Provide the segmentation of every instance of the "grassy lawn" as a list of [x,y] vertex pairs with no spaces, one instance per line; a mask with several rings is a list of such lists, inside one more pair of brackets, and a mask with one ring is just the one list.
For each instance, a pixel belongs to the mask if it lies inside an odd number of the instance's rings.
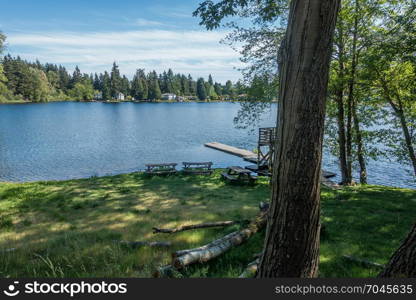
[[[170,262],[170,253],[176,249],[184,249],[202,245],[237,229],[238,225],[223,229],[205,229],[183,232],[170,235],[152,233],[151,227],[171,227],[199,222],[248,219],[258,213],[258,203],[269,199],[269,188],[267,179],[261,179],[256,186],[237,186],[227,184],[220,180],[220,170],[209,176],[192,176],[148,177],[140,173],[59,182],[55,181],[18,184],[12,183],[0,183],[0,277],[149,277],[155,267]],[[322,238],[320,273],[322,277],[366,277],[375,276],[379,270],[346,261],[341,256],[346,254],[380,263],[385,263],[404,237],[415,220],[416,202],[416,191],[375,186],[348,188],[338,191],[322,190],[323,221],[326,225],[326,231]],[[208,264],[191,266],[183,274],[188,277],[236,277],[262,248],[263,233],[255,236],[245,244],[232,250]],[[117,244],[117,240],[134,241],[173,241],[172,249],[139,248],[133,249]],[[18,250],[9,252],[1,251],[10,247]]]

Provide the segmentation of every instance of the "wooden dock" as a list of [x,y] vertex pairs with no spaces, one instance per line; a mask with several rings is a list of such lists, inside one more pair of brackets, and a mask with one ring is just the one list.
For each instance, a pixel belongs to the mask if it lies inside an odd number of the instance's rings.
[[257,159],[257,155],[253,152],[248,150],[242,149],[224,144],[216,142],[209,142],[211,143],[206,143],[205,146],[213,149],[225,152],[229,154],[230,154],[244,158],[244,159],[253,158]]
[[[242,149],[224,144],[216,142],[211,142],[209,143],[203,144],[207,147],[227,153],[233,155],[240,157],[247,161],[254,163],[257,163],[258,158],[256,153],[253,152],[248,150]],[[323,170],[322,170],[322,177],[326,179],[337,176],[335,175],[337,174]],[[325,180],[325,182],[328,186],[331,182],[329,180]],[[249,169],[253,171],[255,170],[251,169]]]

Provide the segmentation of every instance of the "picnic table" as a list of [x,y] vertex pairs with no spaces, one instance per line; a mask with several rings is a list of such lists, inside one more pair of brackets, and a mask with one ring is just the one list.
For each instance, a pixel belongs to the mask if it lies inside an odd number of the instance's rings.
[[210,175],[212,174],[212,170],[211,168],[213,164],[212,162],[183,162],[183,172],[186,174],[191,174],[206,175]]
[[177,163],[163,163],[159,164],[147,164],[145,165],[147,169],[146,169],[145,173],[147,174],[154,175],[162,175],[175,174],[177,171],[175,167],[177,166]]
[[246,183],[253,184],[257,181],[257,176],[255,176],[251,175],[251,171],[238,166],[232,166],[227,168],[227,171],[221,174],[223,178],[231,182],[242,183]]

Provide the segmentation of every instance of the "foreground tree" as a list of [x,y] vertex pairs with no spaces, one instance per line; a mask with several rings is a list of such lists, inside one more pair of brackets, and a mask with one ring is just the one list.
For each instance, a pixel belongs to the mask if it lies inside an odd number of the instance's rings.
[[407,237],[393,255],[390,260],[386,267],[379,275],[379,277],[389,277],[412,278],[416,278],[416,223]]
[[278,140],[273,173],[272,198],[266,235],[264,252],[260,262],[258,277],[317,277],[319,257],[320,201],[320,186],[322,147],[324,127],[325,107],[332,40],[340,1],[331,0],[313,1],[294,1],[291,4],[286,36],[281,49],[280,85],[279,90]]
[[[340,2],[339,0],[325,0],[319,1],[291,0],[288,26],[285,39],[280,49],[280,74],[278,132],[278,141],[272,180],[272,196],[264,249],[257,276],[262,277],[316,277],[318,269],[319,247],[320,185],[322,146],[324,128],[325,106],[332,38]],[[230,15],[235,15],[237,6],[257,5],[260,1],[237,1],[225,0],[215,5],[210,1],[204,1],[196,12],[202,17],[202,21],[209,29],[215,27],[221,18]],[[271,5],[275,1],[265,1]],[[267,9],[263,11],[267,16]]]

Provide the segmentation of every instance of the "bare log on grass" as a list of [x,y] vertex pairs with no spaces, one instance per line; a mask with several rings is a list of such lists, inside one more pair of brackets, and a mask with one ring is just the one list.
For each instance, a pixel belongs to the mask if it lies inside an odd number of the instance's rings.
[[239,277],[240,278],[253,278],[255,275],[257,271],[260,258],[257,258],[256,260],[247,265],[246,269],[243,272]]
[[173,258],[172,265],[177,269],[181,269],[188,265],[199,262],[200,263],[206,262],[222,254],[232,248],[232,247],[240,245],[257,232],[265,227],[267,220],[267,211],[262,211],[249,225],[247,228],[237,231],[231,233],[204,246],[192,249],[176,251],[172,254]]
[[199,229],[203,228],[224,227],[234,225],[236,224],[249,223],[249,221],[245,220],[241,221],[225,221],[213,222],[197,224],[187,225],[182,226],[175,228],[161,228],[153,227],[153,232],[154,234],[159,233],[170,233],[168,234],[180,232],[188,230]]
[[156,241],[152,242],[142,241],[115,241],[122,245],[124,245],[133,248],[137,248],[145,246],[149,247],[162,248],[167,248],[172,246],[172,243],[168,241]]
[[382,268],[386,268],[384,267],[386,266],[378,263],[373,262],[363,259],[362,259],[347,255],[343,255],[343,259],[344,258],[351,261],[355,262],[372,267]]

